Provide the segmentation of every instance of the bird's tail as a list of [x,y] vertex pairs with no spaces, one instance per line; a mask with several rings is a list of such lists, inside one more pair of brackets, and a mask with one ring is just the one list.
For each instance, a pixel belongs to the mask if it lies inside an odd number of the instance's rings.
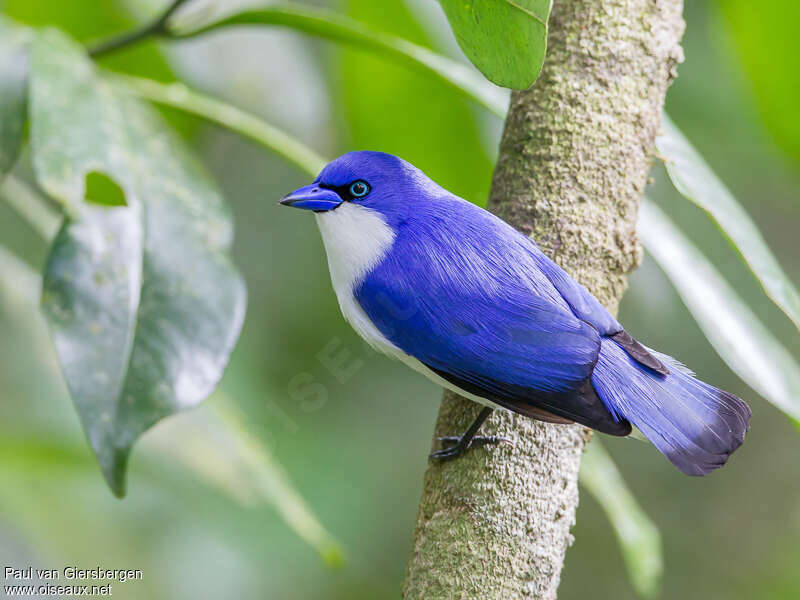
[[603,338],[599,358],[592,376],[592,382],[598,395],[615,418],[626,419],[638,428],[651,443],[680,470],[689,475],[704,475],[725,464],[731,453],[741,445],[748,429],[751,411],[747,404],[735,396],[697,380],[688,369],[671,357],[653,352],[670,370],[669,375],[660,375],[630,358],[617,343],[610,339]]

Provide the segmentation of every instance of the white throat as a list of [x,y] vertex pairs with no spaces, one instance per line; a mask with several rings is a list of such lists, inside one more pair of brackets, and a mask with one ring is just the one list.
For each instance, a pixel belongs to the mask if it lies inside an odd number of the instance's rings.
[[368,208],[349,202],[343,202],[337,209],[315,214],[317,222],[327,254],[332,283],[340,302],[342,293],[352,294],[353,290],[386,255],[394,242],[395,234],[378,213]]
[[377,212],[350,202],[344,202],[337,209],[315,214],[327,255],[332,284],[343,315],[359,335],[377,350],[391,354],[400,352],[374,325],[358,303],[354,295],[355,289],[382,260],[390,250],[396,236],[394,232]]

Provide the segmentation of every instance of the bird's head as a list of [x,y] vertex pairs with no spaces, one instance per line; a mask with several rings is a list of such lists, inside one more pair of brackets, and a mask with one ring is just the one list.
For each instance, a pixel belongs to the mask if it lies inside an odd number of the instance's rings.
[[411,207],[417,201],[429,192],[441,192],[441,188],[411,164],[391,154],[371,151],[357,151],[345,154],[326,165],[312,184],[298,189],[281,199],[280,204],[322,213],[334,211],[346,205],[362,206],[380,214],[387,224],[394,225]]

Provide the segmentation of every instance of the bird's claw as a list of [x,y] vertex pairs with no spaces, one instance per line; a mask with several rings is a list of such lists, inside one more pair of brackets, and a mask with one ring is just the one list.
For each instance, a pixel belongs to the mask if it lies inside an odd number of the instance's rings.
[[437,451],[431,453],[429,458],[443,462],[456,459],[466,453],[469,449],[489,445],[506,444],[513,445],[513,440],[499,436],[476,436],[465,443],[462,436],[444,436],[436,439],[443,444],[449,444],[449,446]]

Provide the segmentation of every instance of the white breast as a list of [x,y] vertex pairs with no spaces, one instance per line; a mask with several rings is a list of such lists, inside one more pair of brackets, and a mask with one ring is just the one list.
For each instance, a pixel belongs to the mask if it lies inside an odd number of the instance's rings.
[[315,214],[327,255],[332,284],[344,317],[351,324],[358,334],[377,350],[396,356],[403,353],[374,326],[356,300],[354,294],[355,287],[361,283],[369,272],[382,261],[394,243],[395,233],[377,212],[351,202],[344,202],[337,209]]
[[381,261],[392,248],[396,235],[377,212],[360,205],[345,201],[337,209],[315,214],[327,255],[332,284],[344,317],[361,337],[377,350],[401,361],[439,385],[477,402],[495,408],[499,407],[486,400],[464,391],[440,377],[418,360],[402,351],[383,335],[365,313],[354,296],[354,290]]

